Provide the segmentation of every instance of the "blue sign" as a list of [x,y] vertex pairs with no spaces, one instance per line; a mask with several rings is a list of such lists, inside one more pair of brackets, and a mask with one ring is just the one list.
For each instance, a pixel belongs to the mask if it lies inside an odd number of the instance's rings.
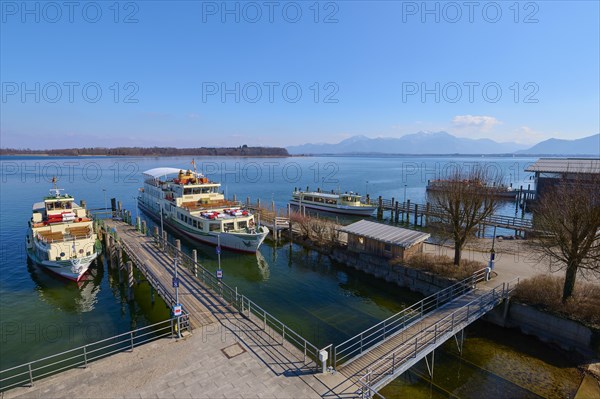
[[179,279],[177,278],[173,278],[172,283],[172,284],[174,288],[178,288],[179,286]]
[[221,247],[219,246],[216,247],[216,252],[217,254],[221,254]]
[[216,272],[216,276],[218,279],[222,279],[223,275],[223,271],[221,269],[217,269]]

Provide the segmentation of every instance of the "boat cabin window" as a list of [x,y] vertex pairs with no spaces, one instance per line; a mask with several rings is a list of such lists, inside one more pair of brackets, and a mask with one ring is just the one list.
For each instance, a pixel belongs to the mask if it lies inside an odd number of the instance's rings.
[[72,205],[70,201],[68,202],[62,201],[58,201],[56,202],[52,202],[46,203],[46,209],[49,210],[67,209],[71,209]]
[[247,221],[239,221],[238,224],[238,229],[245,229],[247,226]]
[[209,231],[220,231],[221,228],[220,223],[213,223],[209,224]]
[[328,204],[332,205],[336,205],[337,203],[338,202],[334,199],[327,198],[326,200],[325,198],[325,202]]
[[196,228],[198,227],[197,220],[194,219],[193,222],[193,227]]
[[192,193],[192,189],[190,188],[184,188],[184,195],[191,195]]
[[234,230],[234,223],[232,222],[226,222],[228,223],[223,223],[223,229],[225,232],[229,231]]
[[304,199],[306,201],[313,201],[313,197],[311,196],[304,196],[303,200]]

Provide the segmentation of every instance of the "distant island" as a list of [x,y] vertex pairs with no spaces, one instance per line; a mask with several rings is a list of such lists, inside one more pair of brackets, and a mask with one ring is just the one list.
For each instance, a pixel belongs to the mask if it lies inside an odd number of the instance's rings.
[[289,153],[285,148],[273,147],[250,147],[246,145],[236,147],[210,147],[188,148],[156,147],[126,147],[106,148],[100,147],[38,150],[26,149],[0,148],[0,155],[34,155],[57,156],[224,156],[279,157],[288,157]]

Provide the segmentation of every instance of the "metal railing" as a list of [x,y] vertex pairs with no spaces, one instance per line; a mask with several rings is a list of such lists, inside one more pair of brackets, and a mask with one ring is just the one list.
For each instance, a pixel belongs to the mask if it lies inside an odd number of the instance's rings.
[[383,357],[370,365],[367,371],[358,381],[362,396],[369,397],[372,392],[376,392],[377,387],[395,377],[395,373],[404,371],[456,333],[486,313],[511,294],[520,281],[518,277],[506,283],[502,284],[474,299],[445,317],[423,328],[401,343]]
[[435,293],[380,322],[338,345],[333,348],[333,354],[331,364],[334,368],[340,367],[366,352],[376,345],[389,339],[443,305],[475,289],[477,283],[484,281],[489,279],[490,268],[485,268],[476,272],[469,277]]
[[319,368],[318,359],[319,349],[301,335],[244,295],[238,292],[237,287],[233,288],[220,280],[211,272],[205,268],[199,263],[194,261],[191,257],[179,250],[172,244],[161,239],[155,235],[156,245],[168,254],[173,257],[177,256],[181,265],[184,266],[193,273],[196,271],[195,275],[204,285],[222,298],[226,303],[234,308],[241,314],[250,319],[254,316],[254,322],[260,327],[261,323],[264,331],[276,340],[281,339],[281,343],[284,344],[286,340],[303,353],[303,360],[306,364],[307,359],[315,363],[315,369]]
[[[19,386],[33,386],[34,382],[48,376],[70,369],[78,367],[86,368],[89,363],[119,352],[132,351],[137,346],[166,337],[176,337],[183,331],[188,324],[188,314],[157,323],[88,344],[0,371],[0,392]],[[179,331],[175,328],[179,324]]]

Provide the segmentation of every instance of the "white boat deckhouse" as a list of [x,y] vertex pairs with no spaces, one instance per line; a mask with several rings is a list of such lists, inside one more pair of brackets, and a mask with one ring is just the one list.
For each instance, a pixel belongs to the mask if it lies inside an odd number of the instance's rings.
[[226,200],[223,194],[219,191],[221,184],[217,182],[213,182],[201,174],[194,171],[168,167],[163,167],[148,170],[144,172],[144,185],[137,200],[141,210],[157,220],[161,220],[169,227],[190,238],[213,245],[220,243],[221,247],[244,252],[256,252],[269,232],[268,228],[256,225],[254,215],[244,209],[239,202]]

